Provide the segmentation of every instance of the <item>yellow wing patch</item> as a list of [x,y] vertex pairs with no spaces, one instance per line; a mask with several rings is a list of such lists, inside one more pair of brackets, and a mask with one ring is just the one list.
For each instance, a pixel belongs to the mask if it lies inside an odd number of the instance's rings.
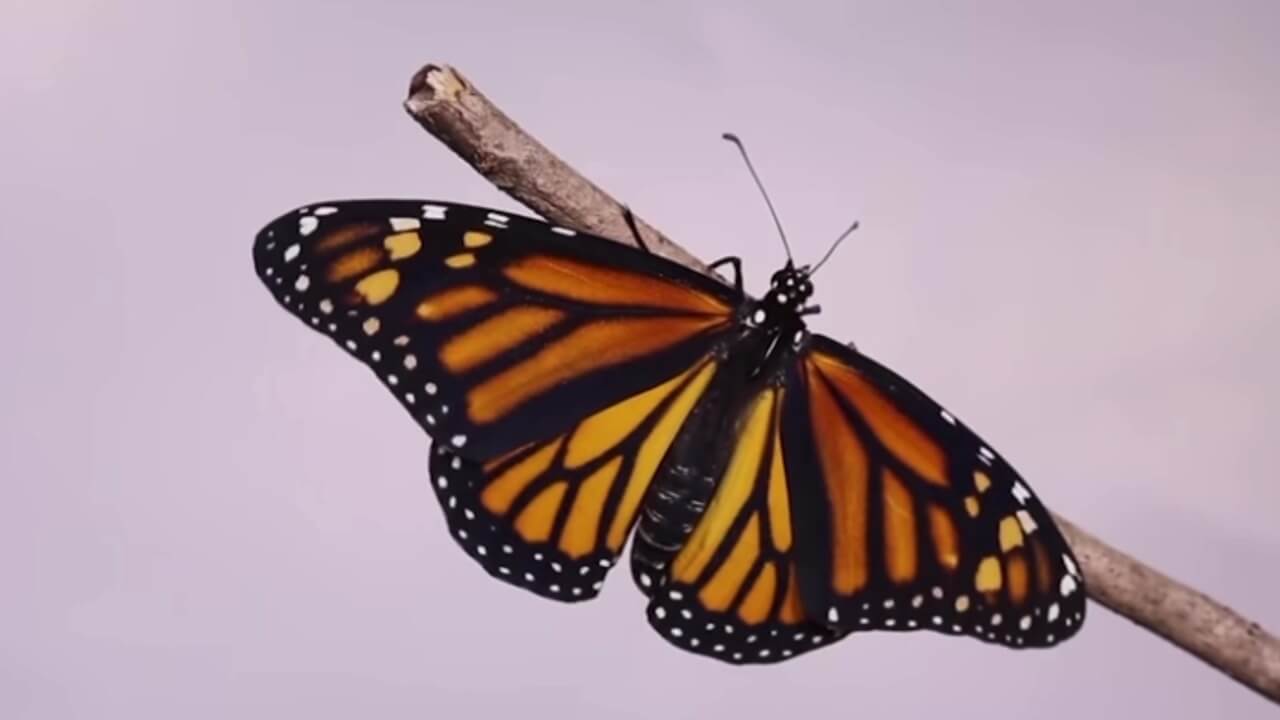
[[595,550],[605,503],[609,492],[623,463],[623,457],[618,455],[590,475],[580,486],[558,546],[569,556],[576,559],[584,556]]
[[608,546],[616,552],[620,549],[633,522],[641,500],[660,463],[695,404],[705,391],[717,368],[714,362],[706,361],[671,405],[641,444],[636,456],[630,478],[610,527],[607,539]]
[[[774,413],[774,391],[770,390],[757,395],[746,414],[746,419],[739,431],[739,439],[713,498],[692,534],[672,564],[673,577],[682,582],[693,583],[702,572],[715,552],[721,539],[726,536],[731,525],[739,515],[748,498],[756,488],[759,470],[768,442],[771,420]],[[749,569],[755,555],[741,557]],[[739,554],[736,548],[726,566]],[[750,541],[752,547],[758,546],[758,539],[754,538]],[[738,548],[745,548],[744,542],[739,541]],[[750,522],[756,524],[757,518],[753,515]]]
[[504,515],[520,493],[549,468],[563,439],[557,437],[491,478],[481,494],[481,500],[490,511],[497,515]]
[[421,250],[422,244],[420,235],[413,231],[406,231],[387,236],[384,240],[384,247],[389,252],[389,257],[393,262],[411,257]]
[[380,305],[393,295],[399,285],[400,279],[399,271],[392,269],[385,269],[373,273],[366,276],[356,283],[355,288],[356,292],[360,294],[369,305]]
[[781,443],[780,421],[783,390],[767,386],[752,396],[740,411],[733,435],[734,441],[710,502],[670,565],[670,580],[678,587],[691,587],[702,612],[729,617],[749,628],[768,623],[795,625],[806,621],[791,554],[794,549],[790,498]]
[[[482,506],[496,517],[512,520],[517,534],[528,543],[550,543],[574,560],[605,550],[614,555],[620,550],[643,497],[664,454],[716,371],[716,363],[708,359],[684,372],[588,417],[568,433],[517,451],[484,466],[485,482],[479,496]],[[555,525],[562,514],[566,516],[561,527]]]

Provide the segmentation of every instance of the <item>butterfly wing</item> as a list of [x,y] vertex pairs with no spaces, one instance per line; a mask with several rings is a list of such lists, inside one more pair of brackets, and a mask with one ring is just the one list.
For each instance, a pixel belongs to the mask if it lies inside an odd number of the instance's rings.
[[656,471],[681,427],[716,375],[719,363],[709,356],[687,370],[647,390],[588,417],[551,438],[529,444],[487,463],[464,459],[439,443],[432,454],[431,471],[434,487],[455,540],[492,576],[552,599],[573,602],[595,597],[631,530]]
[[822,336],[815,336],[791,365],[783,411],[783,445],[793,502],[803,601],[809,615],[838,630],[928,628],[1016,647],[1050,646],[1075,634],[1083,620],[1085,607],[1082,578],[1071,550],[1049,514],[1012,467],[958,420],[904,379],[860,353]]
[[[411,200],[327,202],[286,214],[260,231],[253,249],[258,275],[283,307],[367,365],[428,434],[449,452],[434,454],[433,477],[455,536],[493,575],[560,599],[576,599],[566,584],[535,574],[535,567],[603,568],[619,549],[655,469],[680,422],[678,409],[694,401],[715,365],[708,352],[733,325],[736,297],[719,283],[662,258],[598,239],[569,237],[578,233],[534,220],[463,205]],[[579,597],[594,594],[594,578]],[[491,559],[509,553],[511,563]]]
[[[723,403],[728,412],[712,411],[672,453],[673,469],[662,477],[646,507],[633,548],[632,568],[638,584],[651,598],[647,613],[650,624],[667,640],[684,649],[735,664],[776,662],[827,644],[843,636],[844,632],[810,620],[800,595],[797,551],[795,518],[781,438],[785,375],[775,371],[735,385],[708,400],[709,404]],[[682,511],[695,517],[688,523]],[[658,503],[665,495],[671,502]]]

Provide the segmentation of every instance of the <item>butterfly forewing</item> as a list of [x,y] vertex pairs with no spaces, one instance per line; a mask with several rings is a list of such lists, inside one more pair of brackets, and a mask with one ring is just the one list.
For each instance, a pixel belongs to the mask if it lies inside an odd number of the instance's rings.
[[322,204],[285,215],[259,233],[254,254],[259,276],[285,308],[368,365],[434,439],[443,441],[464,457],[484,461],[567,429],[589,415],[690,368],[729,325],[735,304],[729,289],[696,273],[628,247],[590,238],[566,239],[572,232],[537,221],[466,206],[416,201],[356,201]]
[[808,559],[800,583],[808,613],[836,629],[927,629],[967,635],[1015,647],[1052,645],[1074,634],[1083,620],[1084,602],[1080,574],[1072,553],[1046,510],[1012,468],[950,414],[896,374],[851,349],[819,336],[792,366],[782,435],[797,515],[806,520],[798,532],[799,551]]

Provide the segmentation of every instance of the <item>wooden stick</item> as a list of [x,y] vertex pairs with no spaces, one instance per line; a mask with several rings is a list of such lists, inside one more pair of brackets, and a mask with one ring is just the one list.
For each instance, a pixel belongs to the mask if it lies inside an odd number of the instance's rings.
[[[619,201],[585,178],[526,133],[455,70],[447,66],[427,65],[414,75],[404,107],[414,119],[499,188],[550,221],[627,244],[635,244],[622,218]],[[1161,636],[1275,702],[1280,703],[1280,640],[1257,625],[1203,594],[1164,575],[1094,537],[1059,515],[1054,516],[1082,565],[1088,597]],[[706,272],[705,264],[652,227],[637,219],[649,249],[682,264]]]

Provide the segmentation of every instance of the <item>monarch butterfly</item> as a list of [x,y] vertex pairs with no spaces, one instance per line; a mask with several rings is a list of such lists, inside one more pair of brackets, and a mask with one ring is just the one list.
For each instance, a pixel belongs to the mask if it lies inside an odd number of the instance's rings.
[[277,218],[257,235],[253,252],[257,275],[283,307],[368,366],[433,440],[429,472],[452,536],[490,575],[545,597],[570,602],[594,598],[630,535],[632,579],[649,600],[647,620],[664,638],[683,649],[736,664],[775,662],[827,645],[857,630],[933,630],[1015,647],[1051,646],[1077,633],[1084,616],[1083,579],[1070,549],[1046,510],[1012,467],[960,421],[904,379],[855,349],[805,329],[813,268],[786,262],[761,300],[743,292],[737,258],[720,262],[737,270],[734,288],[648,252],[531,219],[465,205],[419,200],[357,200],[310,205]]

